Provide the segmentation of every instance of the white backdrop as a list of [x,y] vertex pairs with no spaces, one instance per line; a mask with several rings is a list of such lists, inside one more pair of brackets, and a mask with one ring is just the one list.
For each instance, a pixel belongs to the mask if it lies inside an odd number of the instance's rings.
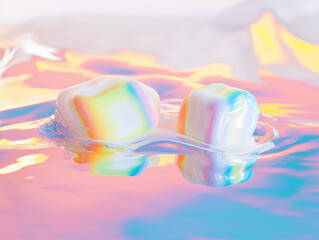
[[293,18],[297,15],[311,15],[319,9],[319,0],[115,0],[53,0],[0,0],[0,24],[16,23],[34,18],[68,14],[89,13],[104,13],[138,15],[152,15],[156,14],[175,15],[204,15],[211,16],[216,15],[239,4],[245,3],[251,6],[251,12],[255,12],[259,9],[268,9],[276,12],[287,20]]
[[106,0],[31,0],[0,0],[0,24],[21,22],[22,21],[37,17],[53,16],[63,14],[92,13],[100,13],[144,15],[162,14],[177,15],[213,15],[246,0],[112,0],[114,1]]

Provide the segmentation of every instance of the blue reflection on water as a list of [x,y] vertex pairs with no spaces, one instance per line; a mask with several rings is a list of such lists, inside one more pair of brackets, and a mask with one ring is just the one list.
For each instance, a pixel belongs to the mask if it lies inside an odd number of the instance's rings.
[[[44,118],[46,118],[54,114],[55,108],[55,101],[48,101],[50,102],[46,102],[27,106],[8,110],[2,111],[0,112],[0,116],[1,122],[0,127],[1,127],[22,122],[32,121]],[[20,117],[24,119],[23,120],[19,119]]]
[[[226,239],[319,239],[318,221],[319,217],[319,194],[318,190],[319,182],[318,166],[319,152],[318,144],[319,138],[315,130],[308,135],[301,129],[286,132],[284,137],[275,140],[276,147],[266,153],[275,155],[269,159],[260,159],[257,165],[252,168],[257,176],[254,180],[220,189],[209,194],[201,194],[193,201],[163,213],[160,218],[147,219],[142,217],[133,219],[125,224],[126,236],[142,239],[192,239],[196,237]],[[246,203],[240,203],[244,199]],[[269,170],[264,172],[265,168]]]
[[[149,220],[136,219],[129,222],[125,225],[127,236],[142,239],[191,239],[196,236],[210,238],[233,239],[319,239],[319,234],[316,223],[319,216],[318,212],[312,211],[307,212],[305,216],[287,216],[276,214],[260,209],[248,206],[244,204],[234,202],[230,202],[217,196],[204,194],[200,196],[193,202],[181,207],[169,210],[169,212],[159,219]],[[301,201],[297,202],[302,205],[307,203]]]

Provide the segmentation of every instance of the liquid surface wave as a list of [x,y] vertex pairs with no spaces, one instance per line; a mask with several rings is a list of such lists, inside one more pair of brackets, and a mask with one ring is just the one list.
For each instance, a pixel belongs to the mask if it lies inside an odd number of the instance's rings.
[[[266,13],[248,27],[254,43],[251,52],[260,62],[254,70],[259,81],[250,81],[237,77],[231,65],[215,63],[199,67],[178,69],[158,62],[156,57],[142,53],[123,50],[109,54],[88,54],[70,49],[61,49],[40,44],[29,34],[0,41],[0,189],[2,193],[0,208],[1,215],[6,221],[0,228],[5,239],[43,239],[47,234],[45,230],[35,230],[36,226],[42,226],[51,233],[49,239],[103,239],[107,236],[112,239],[318,239],[319,194],[319,89],[313,84],[304,82],[287,75],[280,75],[280,68],[299,69],[318,77],[318,56],[308,55],[311,48],[313,54],[318,53],[319,46],[296,37],[276,21],[273,15]],[[161,129],[120,144],[76,138],[54,120],[55,102],[58,93],[65,88],[88,80],[103,74],[123,75],[145,83],[158,91],[161,98],[161,117],[167,130]],[[191,90],[216,82],[223,83],[249,91],[256,97],[261,113],[255,134],[256,148],[231,152],[213,147],[176,133],[173,128],[181,99]],[[265,229],[272,229],[267,238],[260,234]],[[269,50],[277,49],[277,55],[268,55]],[[272,38],[264,38],[265,34],[271,34]]]

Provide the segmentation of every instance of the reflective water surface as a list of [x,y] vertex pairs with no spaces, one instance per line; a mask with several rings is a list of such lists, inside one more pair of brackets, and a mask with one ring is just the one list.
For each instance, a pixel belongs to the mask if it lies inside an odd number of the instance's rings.
[[[318,239],[319,199],[319,88],[296,79],[280,76],[275,68],[288,63],[286,52],[290,53],[295,65],[318,77],[319,61],[319,45],[301,40],[276,23],[270,14],[266,14],[250,26],[254,51],[261,64],[274,67],[274,72],[261,68],[255,69],[260,82],[252,82],[238,78],[232,73],[232,66],[220,62],[195,68],[178,69],[158,63],[155,57],[131,51],[122,51],[112,54],[89,55],[70,49],[58,49],[38,44],[29,34],[0,41],[0,214],[1,239]],[[132,149],[95,142],[77,142],[54,122],[55,98],[62,89],[104,74],[129,76],[155,88],[161,95],[162,125],[173,131],[180,100],[190,91],[211,83],[219,82],[250,91],[257,99],[261,113],[259,124],[254,136],[258,146],[266,146],[248,154],[233,154],[217,151],[207,151],[207,146],[164,134],[140,145],[136,143]],[[277,55],[269,54],[269,50],[277,49]],[[275,25],[276,37],[271,38]]]

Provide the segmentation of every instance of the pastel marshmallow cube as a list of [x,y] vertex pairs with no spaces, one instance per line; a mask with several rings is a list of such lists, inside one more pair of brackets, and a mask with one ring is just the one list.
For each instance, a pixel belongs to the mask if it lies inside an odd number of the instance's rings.
[[193,91],[185,97],[180,108],[178,123],[177,127],[179,132],[205,143],[220,147],[236,147],[244,145],[249,145],[254,143],[253,135],[258,121],[259,113],[258,105],[256,100],[252,94],[246,91],[223,84],[212,84],[205,87]]
[[55,114],[56,120],[66,127],[68,127],[73,134],[83,138],[114,141],[126,140],[135,136],[146,133],[157,126],[159,121],[159,105],[160,101],[158,93],[150,87],[137,81],[119,77],[102,76],[78,85],[65,89],[58,95]]

